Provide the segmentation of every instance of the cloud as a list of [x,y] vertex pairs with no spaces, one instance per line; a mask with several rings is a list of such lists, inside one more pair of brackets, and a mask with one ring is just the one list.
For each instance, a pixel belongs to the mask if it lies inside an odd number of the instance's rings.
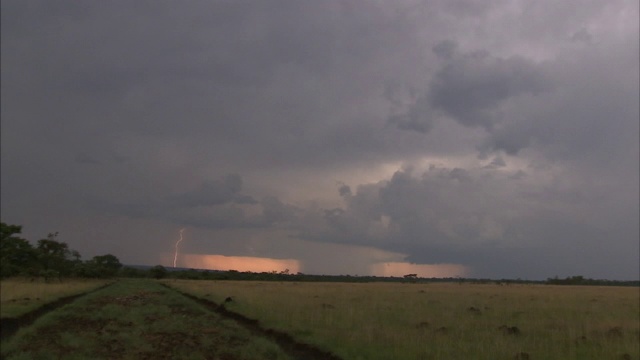
[[[470,265],[475,274],[534,275],[549,271],[568,276],[580,272],[627,278],[637,276],[639,144],[638,3],[621,0],[575,4],[553,1],[496,1],[278,2],[199,2],[178,5],[171,2],[2,1],[2,152],[2,220],[21,224],[37,238],[58,230],[81,253],[125,251],[132,263],[155,263],[155,245],[167,234],[170,248],[176,227],[189,226],[203,255],[223,247],[232,256],[250,241],[256,257],[295,258],[287,254],[298,243],[295,257],[318,273],[330,257],[332,269],[370,271],[365,250],[336,256],[339,249],[356,246],[396,254],[377,262]],[[318,253],[326,254],[322,261],[312,257]]]
[[[637,141],[627,137],[627,133],[635,133],[638,127],[637,121],[638,115],[637,103],[638,87],[638,54],[622,51],[614,62],[609,59],[611,50],[600,44],[595,44],[585,49],[581,49],[569,54],[562,54],[554,61],[547,64],[546,71],[554,80],[554,89],[537,96],[521,97],[501,108],[503,122],[495,125],[481,146],[481,150],[503,151],[511,155],[517,155],[522,149],[533,148],[542,152],[550,159],[575,160],[582,157],[591,159],[586,161],[602,161],[607,157],[617,163],[613,158],[624,155],[615,152],[623,148],[613,144],[621,141],[633,148],[637,147]],[[630,48],[638,39],[637,35],[624,40]],[[575,57],[584,58],[577,65]]]
[[478,126],[491,130],[501,118],[495,111],[503,102],[515,97],[527,94],[536,95],[541,92],[549,89],[551,85],[541,68],[527,59],[519,56],[513,56],[505,58],[495,56],[485,50],[478,50],[460,54],[454,53],[447,59],[430,84],[428,92],[429,103],[435,108],[442,111],[463,125],[468,126]]
[[262,199],[260,203],[262,207],[262,215],[266,224],[272,225],[280,223],[285,223],[290,221],[294,219],[297,215],[298,209],[294,206],[289,204],[285,204],[277,198],[272,196],[269,196]]
[[491,162],[487,166],[486,164],[485,168],[490,169],[502,168],[507,166],[507,164],[503,158],[502,156],[498,155],[499,156],[495,156]]
[[76,162],[80,163],[81,164],[86,164],[97,165],[102,163],[98,160],[86,154],[78,154],[76,157]]
[[351,188],[347,185],[343,183],[341,183],[339,189],[339,195],[342,197],[349,197],[352,195]]
[[248,195],[242,193],[243,178],[238,174],[229,174],[220,179],[206,181],[195,189],[154,201],[134,203],[114,203],[101,200],[94,202],[101,208],[111,213],[134,217],[147,218],[170,222],[179,226],[188,226],[207,229],[235,229],[268,228],[286,225],[297,219],[299,210],[296,206],[284,203],[275,196],[267,196],[259,201]]
[[75,158],[75,161],[80,164],[95,165],[105,165],[105,163],[110,163],[123,164],[129,159],[116,153],[102,154],[102,156],[95,154],[82,153],[78,153]]
[[456,43],[449,39],[434,46],[433,51],[442,62],[440,69],[435,73],[422,97],[418,98],[406,113],[393,116],[389,121],[396,124],[401,129],[427,133],[431,127],[430,120],[436,111],[440,111],[466,127],[481,127],[491,131],[497,123],[503,121],[498,111],[501,104],[512,98],[527,94],[536,95],[551,88],[551,84],[542,67],[521,56],[500,57],[493,55],[487,50],[460,52]]
[[429,132],[433,127],[432,116],[433,116],[430,112],[430,108],[424,99],[421,99],[414,104],[407,112],[390,116],[388,122],[396,125],[398,129],[414,131],[425,134]]
[[[505,269],[511,269],[510,276],[532,278],[541,274],[535,259],[543,254],[556,253],[558,257],[544,274],[554,276],[550,272],[587,271],[568,260],[579,254],[584,259],[588,246],[594,246],[604,234],[613,230],[608,220],[584,223],[585,218],[602,219],[606,211],[598,206],[599,196],[574,188],[560,189],[557,184],[521,177],[521,171],[494,165],[467,169],[432,167],[421,173],[411,169],[397,171],[388,181],[358,186],[357,191],[349,197],[344,197],[344,207],[327,209],[300,236],[311,240],[363,245],[374,245],[385,250],[409,254],[404,260],[420,264],[449,263],[461,263],[469,266],[474,276],[496,277]],[[617,252],[617,257],[624,257],[625,267],[633,263],[632,257]],[[615,241],[632,241],[633,232]],[[612,205],[617,213],[624,212],[624,206]],[[559,259],[563,256],[567,259],[563,264]],[[491,164],[502,162],[494,159]]]
[[171,206],[195,207],[217,205],[229,203],[248,204],[256,204],[257,202],[250,196],[241,194],[242,186],[242,179],[240,175],[236,174],[228,174],[223,179],[206,181],[201,184],[199,188],[172,197],[167,200]]
[[458,44],[451,40],[444,40],[435,45],[432,50],[438,57],[447,61],[451,61],[456,53],[458,48]]

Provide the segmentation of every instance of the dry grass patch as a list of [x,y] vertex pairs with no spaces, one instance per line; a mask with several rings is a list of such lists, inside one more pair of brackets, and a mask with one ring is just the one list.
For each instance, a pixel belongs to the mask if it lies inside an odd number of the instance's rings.
[[14,318],[34,310],[45,304],[61,298],[93,290],[110,282],[109,280],[72,279],[49,283],[41,279],[36,279],[32,281],[29,279],[15,278],[0,281],[0,317],[5,318]]
[[263,326],[289,332],[298,339],[331,351],[346,359],[452,359],[456,358],[495,359],[533,358],[539,359],[618,359],[627,355],[638,359],[640,355],[640,302],[638,288],[529,285],[513,285],[507,286],[466,284],[330,283],[259,282],[166,280],[170,286],[219,303],[230,297],[233,301],[225,303],[226,308],[260,321]]

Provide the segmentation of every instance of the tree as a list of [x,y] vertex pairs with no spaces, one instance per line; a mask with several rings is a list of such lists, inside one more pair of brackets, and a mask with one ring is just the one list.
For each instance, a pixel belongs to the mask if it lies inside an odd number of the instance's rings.
[[72,259],[70,260],[72,265],[71,273],[73,276],[84,277],[85,275],[85,263],[81,260],[81,256],[79,252],[72,249],[71,253],[71,257]]
[[38,241],[37,246],[38,257],[43,270],[47,273],[51,271],[57,272],[61,276],[66,276],[71,274],[74,264],[74,263],[71,259],[73,255],[67,244],[56,240],[58,233],[50,233],[46,239],[42,239]]
[[156,265],[150,269],[149,270],[150,275],[155,278],[158,279],[165,278],[168,273],[168,272],[164,267],[160,265]]
[[16,225],[9,225],[3,222],[1,223],[0,224],[0,240],[3,241],[6,239],[13,237],[13,235],[17,234],[21,234],[22,226]]
[[32,275],[37,265],[37,259],[36,252],[32,245],[26,240],[14,235],[21,233],[22,227],[17,225],[9,225],[4,223],[0,223],[0,277],[4,278],[19,275]]
[[[18,225],[11,225],[4,223],[0,223],[0,278],[4,278],[19,275],[42,276],[47,281],[65,276],[96,277],[108,277],[115,276],[123,266],[117,257],[111,254],[96,256],[90,260],[83,263],[79,251],[71,250],[67,244],[57,240],[58,233],[49,233],[46,239],[39,240],[34,248],[27,240],[15,236],[21,233],[22,227]],[[161,277],[167,274],[163,267],[164,273]],[[159,270],[159,275],[163,272]]]
[[118,258],[110,254],[105,255],[92,257],[94,258],[91,261],[95,266],[100,277],[110,277],[115,276],[118,271],[122,266]]

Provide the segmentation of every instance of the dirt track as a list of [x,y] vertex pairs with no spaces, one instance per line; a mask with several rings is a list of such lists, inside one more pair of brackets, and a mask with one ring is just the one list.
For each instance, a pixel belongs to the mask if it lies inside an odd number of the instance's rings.
[[[257,320],[248,318],[240,314],[227,310],[223,304],[219,305],[212,301],[200,298],[172,289],[184,296],[205,306],[223,317],[232,319],[246,328],[250,330],[254,335],[266,337],[277,343],[282,349],[295,359],[306,360],[342,360],[338,356],[308,344],[298,342],[288,334],[277,330],[262,328]],[[170,288],[168,285],[163,284],[164,287]]]
[[[16,336],[16,344],[7,357],[23,352],[35,356],[38,350],[61,359],[71,355],[78,356],[86,355],[98,359],[178,359],[197,354],[202,358],[231,360],[252,358],[244,349],[253,347],[254,339],[261,338],[277,345],[283,353],[294,359],[329,360],[340,360],[337,356],[307,344],[297,342],[289,334],[260,327],[259,322],[228,311],[223,306],[179,292],[166,286],[145,282],[147,289],[131,288],[116,294],[108,288],[104,293],[95,290],[90,293],[65,298],[44,306],[36,311],[10,321],[2,320],[2,336],[13,342],[11,337],[19,328],[33,325],[31,334]],[[54,320],[43,325],[33,322],[43,315],[50,312]],[[265,349],[267,355],[261,354],[261,359],[281,358]],[[238,325],[246,330],[238,332]],[[7,355],[3,349],[3,359]]]
[[4,318],[0,319],[0,339],[10,338],[12,336],[21,328],[29,326],[43,315],[72,302],[76,299],[86,295],[105,288],[113,284],[111,283],[105,285],[84,293],[64,297],[52,302],[45,304],[37,309],[35,310],[15,318]]

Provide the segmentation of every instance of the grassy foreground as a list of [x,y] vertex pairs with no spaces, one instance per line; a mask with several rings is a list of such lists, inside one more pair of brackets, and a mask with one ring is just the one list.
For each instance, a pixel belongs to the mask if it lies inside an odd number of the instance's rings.
[[345,359],[621,359],[640,359],[640,293],[638,288],[529,285],[418,284],[362,283],[297,283],[167,280],[167,284],[180,290],[220,303],[229,297],[233,300],[225,303],[226,308],[258,320],[265,326],[288,332],[300,340],[334,352]]
[[44,316],[31,326],[21,330],[11,339],[2,345],[1,353],[3,358],[12,359],[223,359],[227,360],[242,359],[252,360],[269,359],[289,359],[277,345],[263,338],[254,336],[231,320],[226,320],[206,310],[193,301],[150,280],[123,280],[104,289],[94,292]]
[[97,288],[110,282],[109,280],[96,280],[80,279],[66,280],[59,282],[48,283],[41,279],[37,279],[33,281],[26,279],[15,278],[0,281],[0,318],[14,318],[34,310],[45,304],[52,302],[61,298],[86,292]]

